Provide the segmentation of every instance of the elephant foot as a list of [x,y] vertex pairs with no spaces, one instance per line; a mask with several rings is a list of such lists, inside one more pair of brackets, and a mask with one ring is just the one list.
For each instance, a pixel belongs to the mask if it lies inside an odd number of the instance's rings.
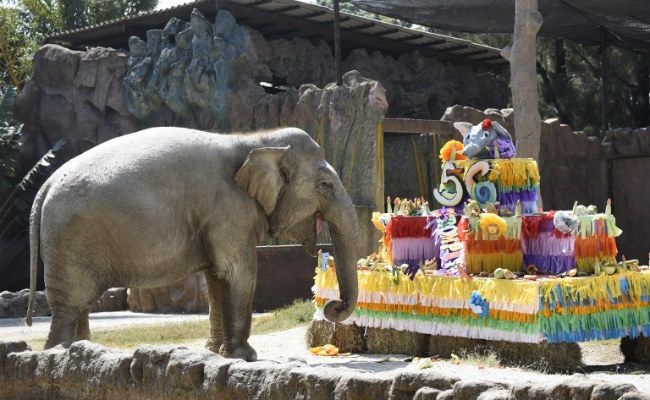
[[237,358],[242,359],[246,361],[257,361],[257,356],[256,351],[246,342],[242,344],[243,345],[230,347],[223,344],[220,349],[219,354],[227,358]]
[[219,354],[223,341],[222,339],[209,338],[206,343],[205,347],[209,350],[215,353]]

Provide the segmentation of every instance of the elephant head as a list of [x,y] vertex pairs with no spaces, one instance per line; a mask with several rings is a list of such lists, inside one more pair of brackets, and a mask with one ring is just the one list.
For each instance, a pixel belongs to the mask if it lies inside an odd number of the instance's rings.
[[470,159],[484,159],[491,158],[491,148],[494,142],[498,139],[504,139],[512,144],[512,138],[505,128],[502,127],[498,122],[485,119],[482,123],[474,126],[468,122],[455,122],[454,127],[460,132],[463,137],[463,146],[464,148],[462,153]]
[[235,182],[247,191],[261,206],[268,219],[270,236],[280,236],[301,243],[309,254],[316,257],[316,240],[321,221],[325,220],[328,224],[336,254],[336,271],[340,292],[340,300],[331,300],[325,305],[324,314],[329,321],[338,322],[345,320],[354,310],[358,292],[358,286],[356,268],[359,230],[354,207],[342,183],[334,169],[323,158],[320,147],[303,131],[296,129],[285,129],[268,135],[262,142],[262,146],[251,150],[244,163],[235,176]]

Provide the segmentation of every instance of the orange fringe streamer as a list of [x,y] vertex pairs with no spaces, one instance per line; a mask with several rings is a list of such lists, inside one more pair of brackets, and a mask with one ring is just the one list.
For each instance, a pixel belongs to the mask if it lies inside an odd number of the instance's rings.
[[618,253],[614,237],[609,237],[604,233],[597,233],[596,235],[586,238],[582,238],[579,234],[576,238],[575,245],[575,252],[576,258],[585,258],[601,256],[614,256]]

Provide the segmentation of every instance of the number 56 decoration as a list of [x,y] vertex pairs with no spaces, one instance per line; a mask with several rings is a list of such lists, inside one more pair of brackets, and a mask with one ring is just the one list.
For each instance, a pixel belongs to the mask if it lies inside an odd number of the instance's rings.
[[442,206],[452,207],[458,205],[463,199],[465,191],[471,199],[483,204],[488,203],[494,203],[497,198],[497,190],[495,184],[487,180],[476,181],[475,178],[479,173],[481,178],[485,178],[490,171],[490,164],[486,161],[481,161],[477,162],[471,166],[465,175],[464,184],[464,189],[460,180],[456,175],[462,173],[462,169],[457,167],[453,161],[448,161],[444,163],[440,189],[434,188],[434,197]]

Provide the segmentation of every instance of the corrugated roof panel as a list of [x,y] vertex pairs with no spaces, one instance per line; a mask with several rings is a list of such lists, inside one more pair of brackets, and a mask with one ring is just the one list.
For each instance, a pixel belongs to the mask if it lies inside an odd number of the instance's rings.
[[[164,9],[121,18],[84,28],[60,33],[47,37],[46,41],[66,41],[75,46],[111,44],[125,47],[131,34],[143,34],[146,28],[162,28],[170,18],[188,19],[193,8],[198,8],[207,18],[212,18],[216,12],[217,3],[222,9],[230,11],[236,19],[243,19],[242,24],[258,30],[269,39],[298,37],[321,38],[330,42],[333,40],[333,10],[316,5],[290,0],[205,0],[187,3]],[[487,62],[493,65],[508,63],[500,55],[500,50],[451,37],[417,30],[341,12],[340,22],[344,50],[353,48],[366,47],[370,50],[378,50],[391,54],[405,53],[418,50],[427,56],[441,57],[459,62],[472,62],[478,53],[483,57],[492,56]],[[125,26],[130,26],[134,32],[125,32]],[[465,53],[471,54],[463,59]]]

